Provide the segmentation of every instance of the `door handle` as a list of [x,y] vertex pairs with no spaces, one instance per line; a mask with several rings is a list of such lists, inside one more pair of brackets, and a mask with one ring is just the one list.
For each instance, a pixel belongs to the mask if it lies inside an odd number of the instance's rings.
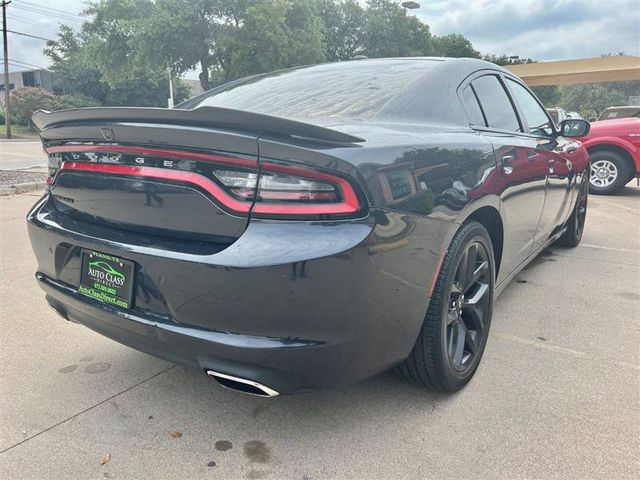
[[512,163],[515,159],[515,157],[510,155],[506,155],[502,157],[502,166],[503,172],[507,175],[511,174],[513,171],[513,167]]

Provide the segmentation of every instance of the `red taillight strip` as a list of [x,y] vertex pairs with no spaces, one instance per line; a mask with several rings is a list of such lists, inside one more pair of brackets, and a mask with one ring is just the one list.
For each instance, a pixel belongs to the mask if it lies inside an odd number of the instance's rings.
[[220,163],[257,169],[257,160],[244,159],[213,154],[177,150],[115,145],[94,145],[66,144],[68,145],[52,146],[45,148],[46,153],[72,153],[83,152],[106,153],[119,153],[141,155],[149,155],[161,157],[200,161],[206,161]]
[[266,162],[262,162],[261,169],[271,172],[277,172],[310,179],[324,181],[336,185],[341,192],[343,200],[338,203],[300,204],[286,203],[288,204],[266,203],[255,202],[252,212],[259,214],[278,215],[311,215],[334,214],[349,214],[358,212],[360,208],[360,204],[357,195],[349,182],[343,178],[303,168]]
[[98,163],[72,162],[63,162],[58,174],[67,170],[93,172],[98,172],[107,174],[122,175],[183,182],[195,185],[201,188],[207,192],[226,207],[238,213],[247,214],[251,208],[251,203],[235,199],[229,195],[213,181],[197,173],[143,166],[132,166]]
[[323,201],[329,201],[337,199],[334,191],[329,192],[297,191],[273,191],[261,189],[259,192],[259,198],[264,200],[283,201],[312,201],[316,200]]
[[[355,191],[348,181],[340,177],[300,167],[284,165],[268,162],[261,162],[261,168],[270,172],[278,172],[310,179],[328,182],[337,186],[340,191],[343,201],[336,203],[306,204],[284,203],[266,203],[256,202],[252,211],[257,214],[270,215],[303,215],[350,214],[358,212],[361,206]],[[203,176],[195,173],[144,166],[131,166],[99,163],[63,162],[61,169],[69,169],[91,171],[98,171],[120,175],[127,175],[187,182],[201,187],[228,208],[239,213],[249,213],[250,205],[231,196],[214,182]],[[65,144],[67,145],[50,146],[45,149],[47,153],[78,152],[113,153],[124,153],[213,162],[258,169],[258,161],[218,155],[194,152],[133,146]]]

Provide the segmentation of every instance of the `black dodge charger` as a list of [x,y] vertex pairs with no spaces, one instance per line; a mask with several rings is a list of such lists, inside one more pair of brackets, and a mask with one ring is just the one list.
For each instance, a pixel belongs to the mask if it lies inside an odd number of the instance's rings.
[[91,108],[33,114],[49,159],[49,189],[27,215],[30,238],[38,263],[37,280],[54,310],[64,317],[133,348],[197,369],[228,388],[265,396],[351,384],[395,366],[407,378],[434,389],[454,392],[464,386],[475,373],[487,342],[494,298],[521,268],[552,242],[575,247],[581,239],[587,209],[588,157],[580,143],[570,138],[586,135],[589,123],[570,119],[556,127],[539,101],[517,77],[493,64],[473,59],[403,58],[352,61],[303,67],[241,79],[216,88],[173,108]]

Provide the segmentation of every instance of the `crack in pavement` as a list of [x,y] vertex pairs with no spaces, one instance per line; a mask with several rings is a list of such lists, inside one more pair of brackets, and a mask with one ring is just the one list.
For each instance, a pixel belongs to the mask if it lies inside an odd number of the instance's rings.
[[25,439],[0,451],[0,455],[12,449],[57,427],[86,413],[127,392],[132,390],[145,383],[175,368],[175,364],[171,366],[115,394],[81,411]]

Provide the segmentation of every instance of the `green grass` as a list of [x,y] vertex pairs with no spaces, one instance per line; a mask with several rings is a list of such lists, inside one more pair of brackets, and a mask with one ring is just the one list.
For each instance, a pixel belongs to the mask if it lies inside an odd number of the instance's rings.
[[[12,125],[11,127],[12,137],[36,137],[38,133],[37,129],[33,127],[29,127],[21,125]],[[0,135],[2,138],[6,137],[6,128],[3,123],[0,127]]]

